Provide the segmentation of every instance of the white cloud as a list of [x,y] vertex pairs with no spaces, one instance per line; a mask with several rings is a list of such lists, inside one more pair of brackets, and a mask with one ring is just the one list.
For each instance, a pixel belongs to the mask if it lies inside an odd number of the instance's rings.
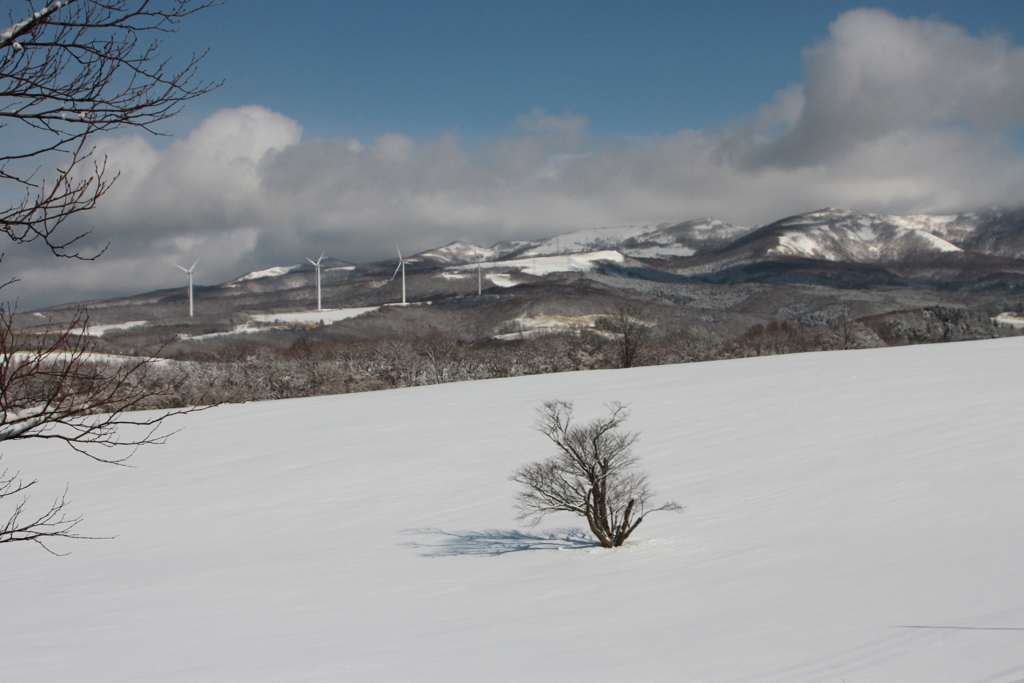
[[25,280],[26,301],[42,303],[178,285],[178,271],[168,264],[201,258],[200,283],[222,282],[249,270],[293,263],[320,252],[355,261],[390,257],[396,241],[410,252],[461,238],[487,244],[503,239],[539,237],[584,227],[683,220],[706,215],[748,225],[827,205],[893,213],[954,210],[993,205],[1019,205],[1024,179],[1024,158],[1012,140],[1024,123],[1024,50],[998,36],[974,37],[955,26],[935,20],[902,19],[880,10],[854,10],[835,20],[828,38],[804,51],[805,83],[784,88],[758,111],[711,131],[683,130],[673,135],[640,139],[599,139],[590,134],[586,118],[569,113],[557,117],[537,108],[514,121],[519,134],[468,148],[454,135],[418,141],[397,133],[366,142],[344,139],[302,140],[300,123],[256,105],[217,112],[184,138],[161,150],[137,136],[102,141],[99,150],[123,176],[81,227],[93,226],[95,243],[113,242],[100,264],[60,264],[62,275],[55,281],[53,259],[10,249],[5,267]]
[[1003,36],[973,37],[957,26],[935,20],[901,19],[881,9],[859,9],[842,14],[832,25],[829,38],[804,51],[805,79],[801,111],[792,128],[772,144],[753,151],[753,158],[758,164],[791,166],[830,163],[863,143],[869,143],[895,131],[938,125],[958,124],[998,129],[1013,129],[1024,125],[1024,48],[1012,46]]

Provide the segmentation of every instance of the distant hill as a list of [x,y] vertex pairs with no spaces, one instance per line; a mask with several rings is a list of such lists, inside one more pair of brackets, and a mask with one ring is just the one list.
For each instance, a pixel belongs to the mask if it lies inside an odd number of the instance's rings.
[[[657,307],[662,324],[703,327],[732,335],[751,323],[785,319],[814,325],[843,315],[861,317],[939,305],[989,311],[1016,310],[1024,303],[1024,211],[988,210],[950,215],[879,215],[828,208],[785,218],[759,226],[738,226],[710,218],[649,225],[590,228],[543,239],[479,245],[458,241],[405,257],[407,300],[448,307],[477,334],[489,334],[518,315],[588,315],[623,302]],[[217,285],[195,288],[196,312],[211,331],[255,315],[310,310],[316,303],[316,274],[310,264],[272,265]],[[197,321],[186,319],[187,295],[184,287],[107,300],[69,303],[20,316],[23,327],[65,321],[84,306],[93,325],[117,325],[137,320],[196,327]],[[374,307],[401,301],[401,276],[396,274],[397,257],[362,265],[326,258],[322,272],[324,308],[345,309]]]

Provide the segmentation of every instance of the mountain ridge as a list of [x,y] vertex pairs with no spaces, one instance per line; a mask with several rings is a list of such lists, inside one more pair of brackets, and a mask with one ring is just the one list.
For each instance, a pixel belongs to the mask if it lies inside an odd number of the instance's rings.
[[[740,226],[707,217],[672,223],[592,228],[541,239],[499,242],[488,247],[459,241],[406,256],[405,281],[410,302],[442,302],[486,316],[487,301],[500,300],[509,309],[546,299],[589,301],[585,314],[612,301],[691,307],[688,320],[720,324],[723,310],[737,314],[724,331],[731,335],[753,310],[762,322],[778,319],[782,311],[822,308],[830,320],[842,309],[871,315],[919,305],[985,306],[1014,310],[1024,297],[1024,210],[991,209],[957,214],[896,216],[827,208],[789,216],[761,226]],[[261,268],[220,284],[194,287],[198,312],[217,318],[305,310],[316,301],[316,272],[310,264]],[[383,261],[355,264],[328,257],[321,272],[324,307],[336,309],[380,306],[401,301],[403,281],[396,256]],[[181,287],[113,299],[64,304],[39,310],[28,322],[69,320],[79,308],[87,308],[92,323],[106,326],[133,320],[177,319],[179,324],[193,324],[180,318],[188,293]],[[758,293],[757,304],[741,303],[749,293],[724,293],[712,288],[769,287],[772,293]],[[864,308],[865,297],[876,303]]]

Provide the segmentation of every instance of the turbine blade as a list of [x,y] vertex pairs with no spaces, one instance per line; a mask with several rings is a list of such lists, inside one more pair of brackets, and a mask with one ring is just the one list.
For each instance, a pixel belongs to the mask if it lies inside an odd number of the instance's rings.
[[189,272],[189,270],[180,265],[175,263],[174,265],[183,271],[187,273]]
[[401,269],[402,268],[403,262],[400,260],[398,265],[397,265],[394,273],[391,279],[392,280],[394,280],[398,273],[399,269]]
[[196,260],[188,270],[189,273],[193,272],[195,267],[198,262],[198,259],[196,259]]
[[397,243],[396,245],[396,250],[398,254],[400,263],[402,260],[403,262],[403,259],[399,248],[398,247]]

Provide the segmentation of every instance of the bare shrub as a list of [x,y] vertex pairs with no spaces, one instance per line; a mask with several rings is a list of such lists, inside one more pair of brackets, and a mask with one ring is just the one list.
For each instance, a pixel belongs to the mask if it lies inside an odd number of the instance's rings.
[[629,415],[628,409],[620,403],[609,404],[610,415],[581,425],[573,424],[573,404],[565,401],[548,401],[538,410],[539,416],[535,428],[550,439],[558,448],[557,454],[545,460],[523,466],[509,477],[525,488],[516,494],[516,504],[520,512],[518,519],[534,526],[547,515],[559,511],[570,512],[585,518],[592,533],[602,546],[608,548],[621,546],[648,514],[659,511],[681,511],[681,507],[673,501],[657,505],[652,502],[655,493],[649,487],[646,474],[638,468],[639,459],[631,450],[640,436],[636,433],[624,433],[617,430]]

